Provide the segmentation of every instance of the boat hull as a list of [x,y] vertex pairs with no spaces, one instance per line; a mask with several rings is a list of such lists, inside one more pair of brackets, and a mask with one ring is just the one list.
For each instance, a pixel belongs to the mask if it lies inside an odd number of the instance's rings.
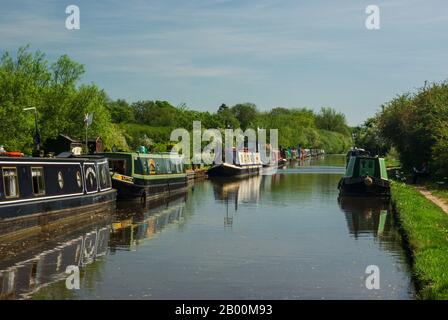
[[101,212],[102,213],[112,212],[115,208],[116,202],[116,190],[113,189],[99,193],[77,196],[71,196],[62,198],[33,201],[32,203],[24,203],[4,205],[0,211],[0,237],[16,234],[29,233],[35,231],[40,231],[42,227],[46,227],[56,223],[74,220],[86,215],[95,215]]
[[117,198],[127,200],[137,199],[138,200],[152,200],[180,193],[185,191],[187,187],[187,176],[179,178],[173,178],[144,181],[129,182],[118,179],[112,178],[112,185],[117,191]]
[[222,164],[213,166],[213,167],[208,170],[208,175],[211,176],[228,176],[241,177],[254,175],[258,175],[262,167],[261,165],[243,166],[239,166],[231,165],[224,163]]
[[350,178],[345,178],[345,177],[340,180],[338,187],[340,192],[340,196],[373,196],[377,197],[379,196],[390,197],[390,185],[389,181],[381,179],[375,178],[370,177],[371,184],[366,184],[366,177]]

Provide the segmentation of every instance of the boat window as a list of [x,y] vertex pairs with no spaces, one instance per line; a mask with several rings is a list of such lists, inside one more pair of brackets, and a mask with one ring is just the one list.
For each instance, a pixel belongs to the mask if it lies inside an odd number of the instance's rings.
[[361,159],[360,162],[359,174],[360,176],[364,176],[368,175],[370,176],[374,176],[375,170],[374,171],[375,165],[375,161],[372,159]]
[[62,189],[64,185],[64,181],[62,172],[60,170],[58,173],[58,182],[60,189]]
[[37,196],[46,194],[45,193],[44,175],[44,171],[42,167],[33,167],[31,168],[32,180],[32,184],[33,194]]
[[113,159],[109,159],[109,168],[112,172],[120,174],[126,174],[126,169],[125,160]]
[[136,158],[138,159],[134,159],[134,172],[137,174],[148,175],[149,173],[149,171],[148,164],[145,158]]
[[82,180],[80,171],[77,171],[76,174],[77,184],[80,189],[82,186]]
[[15,168],[3,168],[2,171],[4,185],[4,189],[5,197],[8,198],[15,198],[19,197],[19,186],[18,182],[17,169]]
[[155,159],[156,174],[163,174],[167,172],[165,166],[164,159],[158,158]]
[[171,160],[168,158],[169,159],[164,159],[164,163],[166,170],[167,173],[172,173],[173,169]]
[[111,181],[107,163],[102,163],[104,164],[99,164],[98,166],[100,178],[100,188],[103,189],[110,188],[111,186]]

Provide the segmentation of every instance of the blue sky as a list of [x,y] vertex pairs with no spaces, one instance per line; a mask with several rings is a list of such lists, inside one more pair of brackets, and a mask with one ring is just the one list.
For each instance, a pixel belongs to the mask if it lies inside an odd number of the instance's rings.
[[[52,61],[62,54],[67,54],[87,67],[83,82],[94,82],[106,90],[112,98],[123,98],[133,101],[145,99],[167,100],[176,105],[183,103],[194,109],[215,111],[221,103],[253,102],[262,110],[278,107],[307,107],[317,110],[324,106],[330,106],[345,113],[350,124],[357,124],[376,112],[381,104],[398,94],[422,86],[425,80],[440,81],[448,78],[448,2],[444,0],[368,0],[309,1],[289,0],[192,0],[104,1],[10,1],[0,0],[0,50],[16,51],[19,46],[30,43],[32,50],[42,50]],[[381,8],[381,30],[368,31],[365,27],[365,7],[371,3]],[[65,7],[72,4],[80,6],[81,30],[70,30],[65,29]]]

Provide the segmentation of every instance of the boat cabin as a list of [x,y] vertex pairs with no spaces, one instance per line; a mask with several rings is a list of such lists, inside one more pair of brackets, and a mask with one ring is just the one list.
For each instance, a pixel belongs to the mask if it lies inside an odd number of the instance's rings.
[[113,153],[103,153],[108,159],[110,171],[122,175],[131,177],[138,176],[153,176],[164,174],[180,174],[185,173],[185,168],[183,163],[183,159],[181,156],[169,153],[146,154],[136,153],[117,152]]

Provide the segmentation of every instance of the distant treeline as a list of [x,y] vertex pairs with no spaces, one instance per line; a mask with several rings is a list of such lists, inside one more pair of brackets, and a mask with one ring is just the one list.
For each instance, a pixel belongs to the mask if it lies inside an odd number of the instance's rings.
[[400,161],[404,168],[410,170],[414,167],[418,168],[425,162],[429,164],[430,171],[434,174],[448,176],[448,167],[446,163],[448,156],[448,82],[427,84],[412,93],[401,94],[382,106],[382,110],[359,127],[354,130],[357,145],[370,150],[376,153],[385,154],[393,147],[399,154]]
[[351,146],[351,134],[344,115],[330,108],[322,108],[318,114],[307,108],[275,108],[269,111],[259,111],[253,103],[243,103],[232,106],[221,105],[213,112],[192,110],[184,104],[176,107],[165,101],[139,101],[131,103],[124,100],[113,100],[101,89],[94,84],[78,84],[85,71],[84,66],[72,60],[66,54],[50,65],[44,54],[40,52],[30,53],[28,47],[22,47],[14,56],[7,52],[0,59],[0,118],[2,129],[0,133],[0,143],[10,150],[21,150],[29,154],[33,146],[34,122],[33,114],[22,110],[28,107],[37,107],[42,141],[55,137],[60,133],[79,139],[84,137],[84,114],[93,112],[93,123],[89,129],[89,136],[102,136],[106,149],[134,150],[142,144],[153,151],[167,151],[173,143],[169,141],[171,131],[176,128],[192,129],[193,121],[200,120],[203,128],[240,128],[244,130],[250,128],[279,129],[279,145],[285,147],[323,148],[329,153],[343,153]]

